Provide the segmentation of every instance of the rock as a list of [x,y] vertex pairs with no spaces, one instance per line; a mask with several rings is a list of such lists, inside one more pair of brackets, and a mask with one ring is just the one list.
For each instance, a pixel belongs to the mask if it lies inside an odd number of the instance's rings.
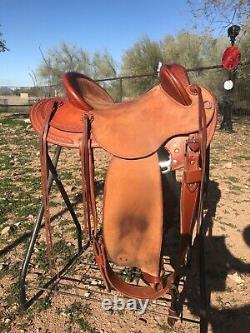
[[28,218],[29,221],[33,221],[34,220],[34,216],[31,214],[29,214],[27,218]]
[[2,235],[8,235],[10,233],[11,229],[11,227],[10,226],[6,226],[6,227],[2,229],[1,234]]
[[85,292],[84,295],[84,297],[88,298],[91,294],[90,292]]
[[139,320],[146,324],[147,322],[147,320],[145,318],[139,317]]
[[1,262],[0,265],[0,271],[4,269],[9,266],[9,264],[4,262]]
[[227,162],[229,163],[226,163],[224,167],[228,169],[231,169],[232,167],[232,162]]
[[94,285],[98,285],[98,281],[94,280],[91,280],[91,283],[89,284]]
[[234,274],[228,274],[228,278],[237,283],[237,284],[241,284],[245,282],[244,281],[239,275],[236,271]]
[[18,305],[16,304],[14,304],[12,308],[14,311],[18,309]]

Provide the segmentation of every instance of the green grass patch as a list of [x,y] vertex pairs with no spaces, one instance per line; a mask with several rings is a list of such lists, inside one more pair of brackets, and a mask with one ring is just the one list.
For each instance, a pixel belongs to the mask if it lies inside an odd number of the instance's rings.
[[236,225],[232,223],[224,222],[220,221],[219,223],[232,228],[235,229],[238,227]]
[[229,176],[228,179],[229,181],[235,183],[239,182],[239,179],[237,177],[233,176]]
[[60,174],[60,179],[63,180],[67,180],[72,179],[72,172],[68,171],[62,171]]
[[250,160],[250,155],[237,155],[239,156],[234,156],[234,159],[239,160]]
[[46,272],[47,272],[49,267],[49,263],[47,253],[47,248],[46,243],[42,241],[37,247],[36,254],[35,252],[34,258],[34,262],[38,267],[38,269],[40,269]]
[[13,303],[18,303],[19,299],[19,294],[20,288],[19,279],[11,284],[7,290],[8,296],[7,294],[6,301],[9,305],[15,304]]
[[161,323],[157,323],[157,325],[162,332],[165,333],[169,333],[174,332],[172,328],[169,324],[165,323],[159,324]]
[[64,262],[68,262],[73,256],[75,252],[75,248],[73,244],[71,244],[69,245],[65,240],[61,239],[60,240],[53,244],[53,253],[63,259]]
[[44,297],[46,298],[41,298],[37,300],[34,304],[34,308],[35,308],[37,312],[41,312],[46,310],[50,308],[52,305],[51,299],[48,297]]
[[1,123],[3,127],[14,128],[25,129],[30,126],[26,123],[22,120],[18,119],[14,119],[9,117],[10,118],[5,118],[0,120],[0,124]]
[[83,305],[82,303],[75,301],[75,302],[70,305],[70,306],[66,307],[64,311],[68,318],[67,327],[68,332],[72,332],[73,326],[76,323],[80,328],[82,330],[85,332],[92,333],[97,333],[98,331],[94,328],[92,328],[90,324],[87,319],[87,318],[91,313],[90,307],[87,304]]

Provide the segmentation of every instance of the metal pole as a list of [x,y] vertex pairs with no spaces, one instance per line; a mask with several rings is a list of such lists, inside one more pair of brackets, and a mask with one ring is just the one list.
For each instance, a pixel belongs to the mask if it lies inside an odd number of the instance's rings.
[[[24,306],[26,302],[26,287],[25,285],[28,268],[30,261],[38,235],[41,226],[44,210],[43,204],[41,204],[36,218],[36,222],[33,229],[29,245],[22,266],[20,274],[19,283],[20,290],[19,293],[19,297],[21,308],[24,308]],[[53,164],[56,168],[58,162],[61,151],[61,147],[57,145],[53,159]],[[51,172],[49,172],[48,181],[48,185],[49,191],[50,191],[53,181],[53,177]]]
[[[233,98],[233,89],[229,90],[228,95],[228,107],[227,114],[228,112],[226,123],[226,130],[231,133],[233,133],[232,116]],[[233,75],[233,71],[229,71],[229,80],[232,80],[233,84],[235,84],[235,79],[234,81],[235,76]]]

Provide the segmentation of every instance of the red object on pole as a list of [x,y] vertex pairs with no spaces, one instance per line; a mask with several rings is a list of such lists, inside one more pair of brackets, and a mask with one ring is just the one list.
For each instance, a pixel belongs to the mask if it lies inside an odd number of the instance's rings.
[[240,62],[241,53],[239,48],[235,46],[230,46],[224,51],[222,59],[222,64],[224,68],[225,69],[230,71],[236,69]]

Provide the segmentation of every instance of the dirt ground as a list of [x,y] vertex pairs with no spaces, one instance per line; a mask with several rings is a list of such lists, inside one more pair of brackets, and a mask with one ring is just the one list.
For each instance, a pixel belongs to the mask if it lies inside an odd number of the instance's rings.
[[[199,324],[186,321],[177,322],[172,329],[167,322],[166,301],[152,302],[144,314],[127,310],[113,311],[103,311],[101,304],[103,297],[112,300],[116,293],[104,294],[99,272],[95,268],[91,251],[87,250],[67,272],[64,279],[49,291],[42,294],[27,311],[21,311],[18,301],[20,268],[26,251],[40,201],[40,173],[37,137],[24,117],[2,114],[0,118],[0,240],[0,332],[39,332],[43,333],[94,332],[106,333],[113,332],[132,332],[136,333],[165,332],[189,333],[199,332]],[[211,297],[208,313],[208,333],[248,333],[250,325],[250,159],[250,118],[235,118],[234,123],[235,133],[231,134],[217,130],[211,148],[211,167],[205,223],[208,231],[205,241],[206,273],[208,293]],[[77,239],[74,225],[61,197],[53,186],[50,202],[52,216],[54,253],[58,267],[63,267],[77,250]],[[80,222],[82,222],[81,183],[79,171],[79,160],[77,151],[64,149],[58,167],[61,179],[77,213]],[[43,286],[49,276],[43,227],[35,246],[27,278],[27,297],[32,297],[38,288]],[[196,273],[192,270],[187,274],[185,296],[184,317],[199,319],[199,286]],[[96,187],[98,195],[98,210],[100,214],[104,174],[110,157],[98,149],[95,154],[96,164]]]

